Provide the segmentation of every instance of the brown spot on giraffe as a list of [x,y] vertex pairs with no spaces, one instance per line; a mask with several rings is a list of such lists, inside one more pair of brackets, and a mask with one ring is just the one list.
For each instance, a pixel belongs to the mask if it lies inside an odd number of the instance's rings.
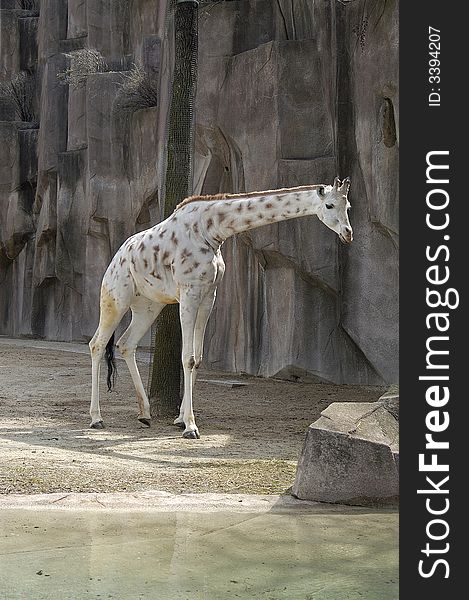
[[267,205],[266,203],[266,208],[269,209],[271,209],[273,206],[271,202],[270,201]]
[[249,226],[250,225],[252,224],[252,220],[250,219],[246,219],[244,222],[245,224]]
[[143,264],[145,269],[149,268],[148,267],[148,261],[145,259],[143,259]]
[[191,267],[189,268],[182,273],[186,275],[191,273],[193,272],[193,268]]
[[171,236],[171,240],[175,246],[176,245],[178,244],[178,238],[176,236],[175,232],[173,231]]
[[154,249],[155,253],[159,252],[160,248],[160,246],[159,245],[155,245],[154,247],[153,245],[153,251]]
[[120,260],[120,266],[121,266],[126,262],[126,258],[125,257],[121,257]]
[[194,223],[192,229],[193,227],[193,231],[197,234],[199,231],[198,224],[196,223]]
[[207,221],[207,228],[211,228],[213,225],[213,219],[211,218],[210,217]]
[[186,247],[181,253],[181,261],[182,265],[191,255],[192,257],[192,252],[189,252]]
[[152,240],[153,238],[153,236],[150,232],[149,237],[149,239]]
[[194,262],[193,264],[193,268],[196,269],[197,269],[200,264],[199,262]]
[[163,253],[162,260],[164,261],[169,257],[169,253],[170,252],[166,251]]
[[144,404],[142,396],[137,392],[137,401],[139,409],[139,414],[140,416],[144,414]]
[[163,238],[166,233],[167,230],[165,229],[161,231],[159,235],[159,238]]
[[139,251],[142,252],[145,250],[145,246],[144,242],[140,242],[142,243],[139,246]]
[[238,205],[237,209],[236,207],[237,212],[241,212],[243,209],[242,205]]
[[206,254],[210,252],[209,248],[205,247],[200,247],[200,251],[204,254]]
[[226,218],[226,213],[222,212],[218,213],[217,214],[217,215],[219,219],[219,223],[222,223]]

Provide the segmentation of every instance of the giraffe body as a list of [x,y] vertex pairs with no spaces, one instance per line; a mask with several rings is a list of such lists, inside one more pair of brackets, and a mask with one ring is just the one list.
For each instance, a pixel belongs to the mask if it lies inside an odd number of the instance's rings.
[[181,290],[188,286],[205,286],[209,288],[219,282],[224,270],[224,263],[219,248],[213,249],[200,233],[194,231],[194,224],[197,230],[197,223],[192,223],[192,219],[187,210],[181,210],[182,215],[174,213],[169,218],[150,229],[136,234],[128,239],[121,247],[112,260],[103,278],[103,284],[110,293],[119,293],[122,289],[129,288],[129,292],[138,293],[150,300],[167,304],[180,302]]
[[184,372],[184,397],[175,424],[184,425],[184,437],[199,438],[192,407],[192,392],[197,369],[202,359],[204,333],[215,299],[217,286],[224,275],[225,267],[220,248],[225,240],[236,233],[279,221],[315,214],[345,242],[352,242],[352,231],[348,218],[348,179],[341,183],[337,178],[332,186],[309,186],[253,193],[189,198],[182,202],[170,217],[148,230],[135,234],[127,240],[116,253],[104,275],[101,290],[99,327],[90,343],[92,367],[91,427],[100,428],[103,422],[100,414],[98,385],[100,362],[107,344],[120,321],[130,307],[132,314],[131,324],[118,341],[117,346],[127,364],[136,388],[140,421],[149,426],[150,420],[149,403],[135,361],[135,353],[138,343],[165,305],[179,302],[182,334],[182,361]]

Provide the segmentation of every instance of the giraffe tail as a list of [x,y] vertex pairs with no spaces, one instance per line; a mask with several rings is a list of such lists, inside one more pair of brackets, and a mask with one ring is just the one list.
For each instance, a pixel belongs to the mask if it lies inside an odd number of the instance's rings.
[[111,391],[115,384],[117,373],[117,367],[115,359],[114,345],[115,337],[115,333],[113,333],[106,346],[105,353],[105,358],[107,365],[108,370],[107,375],[107,385],[108,391]]

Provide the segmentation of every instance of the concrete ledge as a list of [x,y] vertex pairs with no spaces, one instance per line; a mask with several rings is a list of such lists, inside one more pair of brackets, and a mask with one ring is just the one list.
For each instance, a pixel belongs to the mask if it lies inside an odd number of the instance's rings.
[[170,512],[180,511],[203,512],[213,512],[226,511],[263,513],[274,509],[285,510],[289,512],[307,509],[318,506],[316,502],[302,501],[290,496],[233,494],[173,494],[162,491],[146,491],[130,493],[61,493],[26,495],[15,494],[0,496],[0,510],[13,508],[34,509],[65,509],[118,510]]

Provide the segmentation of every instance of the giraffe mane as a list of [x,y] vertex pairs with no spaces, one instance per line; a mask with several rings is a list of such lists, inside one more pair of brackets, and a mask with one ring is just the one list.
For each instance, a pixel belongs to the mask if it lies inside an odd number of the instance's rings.
[[270,190],[241,193],[221,193],[213,195],[196,195],[185,198],[183,201],[176,206],[175,211],[179,210],[188,204],[195,202],[204,202],[222,200],[230,201],[245,198],[262,196],[275,195],[299,191],[314,190],[324,186],[321,183],[316,185],[300,186],[295,187]]

